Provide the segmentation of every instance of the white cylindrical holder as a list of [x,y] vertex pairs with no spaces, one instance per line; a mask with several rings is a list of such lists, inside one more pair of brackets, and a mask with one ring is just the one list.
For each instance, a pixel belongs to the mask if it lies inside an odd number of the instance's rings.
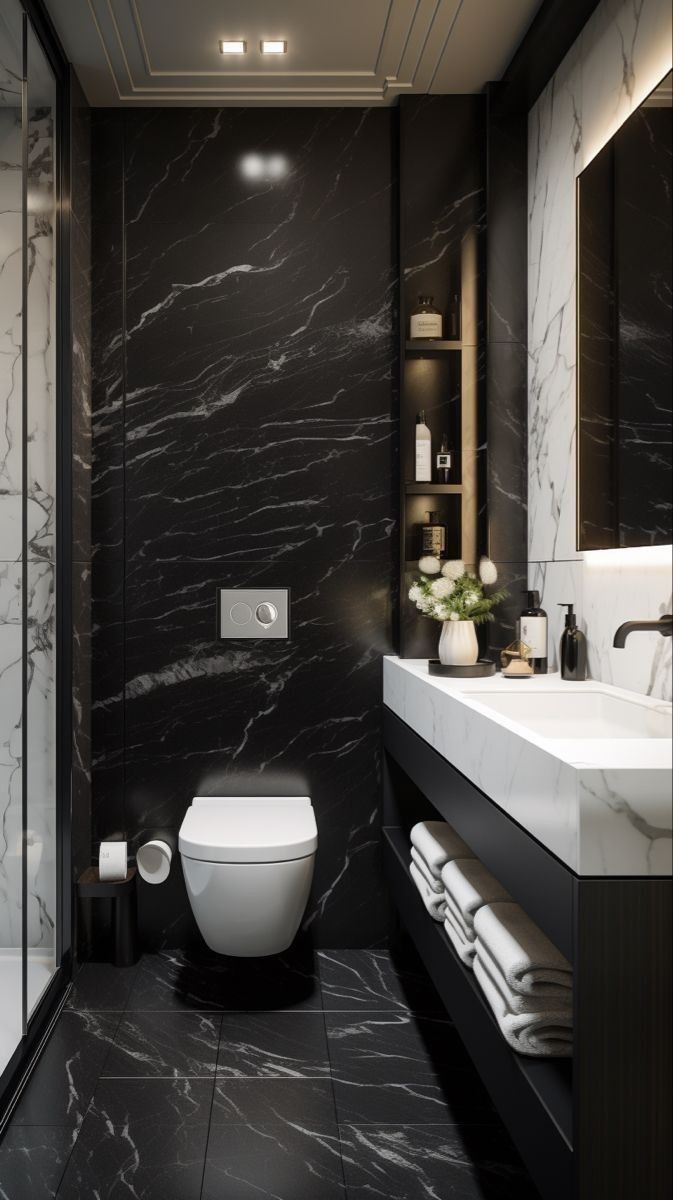
[[113,842],[101,842],[99,853],[99,877],[102,882],[118,882],[126,879],[127,873],[127,841],[115,841]]
[[139,874],[144,881],[151,884],[163,883],[168,877],[170,870],[172,858],[172,848],[168,843],[159,839],[153,839],[138,848],[136,855],[136,863]]

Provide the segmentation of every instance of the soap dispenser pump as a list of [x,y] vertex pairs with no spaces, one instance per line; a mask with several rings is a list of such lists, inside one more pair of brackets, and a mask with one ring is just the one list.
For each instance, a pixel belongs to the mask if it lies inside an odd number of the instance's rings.
[[560,649],[560,663],[561,675],[564,680],[576,682],[585,681],[587,677],[587,644],[585,635],[577,626],[574,611],[574,605],[570,602],[557,605],[568,609],[565,619],[565,628],[561,638]]

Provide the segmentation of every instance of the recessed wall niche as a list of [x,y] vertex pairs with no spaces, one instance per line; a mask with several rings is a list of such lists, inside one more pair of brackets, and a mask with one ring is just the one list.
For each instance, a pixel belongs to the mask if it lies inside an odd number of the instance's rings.
[[[447,529],[447,557],[462,557],[466,564],[475,565],[485,537],[479,527],[478,468],[483,380],[480,366],[483,323],[482,300],[482,243],[485,224],[484,135],[485,111],[483,96],[439,96],[435,97],[402,97],[400,104],[400,185],[401,502],[400,552],[401,574],[399,650],[402,657],[425,658],[436,656],[437,624],[419,613],[407,597],[420,552],[420,525],[435,511]],[[443,318],[443,339],[430,342],[410,338],[409,320],[420,296],[430,296]],[[414,481],[416,415],[422,411],[432,435],[432,482],[422,484]],[[447,481],[440,479],[434,463],[444,435],[453,459]]]

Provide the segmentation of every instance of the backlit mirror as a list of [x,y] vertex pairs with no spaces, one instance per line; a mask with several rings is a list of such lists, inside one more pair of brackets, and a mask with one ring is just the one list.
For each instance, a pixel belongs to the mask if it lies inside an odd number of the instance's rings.
[[672,542],[672,487],[671,422],[672,242],[671,238],[672,186],[672,73],[668,74],[627,120],[578,178],[578,550],[664,544]]

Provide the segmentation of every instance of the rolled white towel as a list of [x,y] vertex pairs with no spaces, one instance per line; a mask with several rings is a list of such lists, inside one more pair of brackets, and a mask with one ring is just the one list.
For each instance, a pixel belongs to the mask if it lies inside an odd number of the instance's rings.
[[492,1010],[505,1039],[514,1050],[523,1055],[539,1057],[572,1057],[572,1015],[569,1009],[554,1010],[550,1008],[546,1011],[515,1014],[509,1011],[505,1001],[479,957],[475,956],[473,964],[475,975]]
[[479,860],[473,858],[452,860],[442,868],[442,879],[447,896],[447,905],[461,925],[466,935],[474,939],[474,917],[477,911],[486,904],[501,901],[511,901],[510,895]]
[[509,988],[516,993],[538,997],[552,997],[552,987],[568,990],[572,989],[572,969],[570,964],[539,928],[515,902],[496,902],[479,909],[474,918],[475,933],[485,950],[497,964]]
[[426,863],[432,875],[439,881],[442,868],[446,863],[456,858],[469,858],[473,857],[469,848],[448,823],[441,821],[426,821],[417,823],[410,831],[410,840]]
[[439,894],[444,894],[444,886],[442,882],[433,875],[424,859],[418,851],[415,846],[411,845],[411,858],[426,881],[432,890]]
[[446,904],[443,893],[439,894],[432,890],[416,866],[412,861],[409,868],[411,876],[422,898],[427,910],[434,920],[441,922],[445,919]]
[[532,995],[515,992],[510,988],[498,965],[477,937],[475,945],[476,956],[479,960],[481,966],[499,992],[508,1010],[515,1015],[522,1014],[545,1013],[551,1010],[566,1012],[572,1016],[573,996],[572,988],[561,988],[548,984],[548,990],[542,995]]
[[468,967],[472,967],[476,951],[475,942],[473,938],[466,937],[461,925],[456,921],[448,906],[448,901],[444,919],[444,929],[461,961]]

